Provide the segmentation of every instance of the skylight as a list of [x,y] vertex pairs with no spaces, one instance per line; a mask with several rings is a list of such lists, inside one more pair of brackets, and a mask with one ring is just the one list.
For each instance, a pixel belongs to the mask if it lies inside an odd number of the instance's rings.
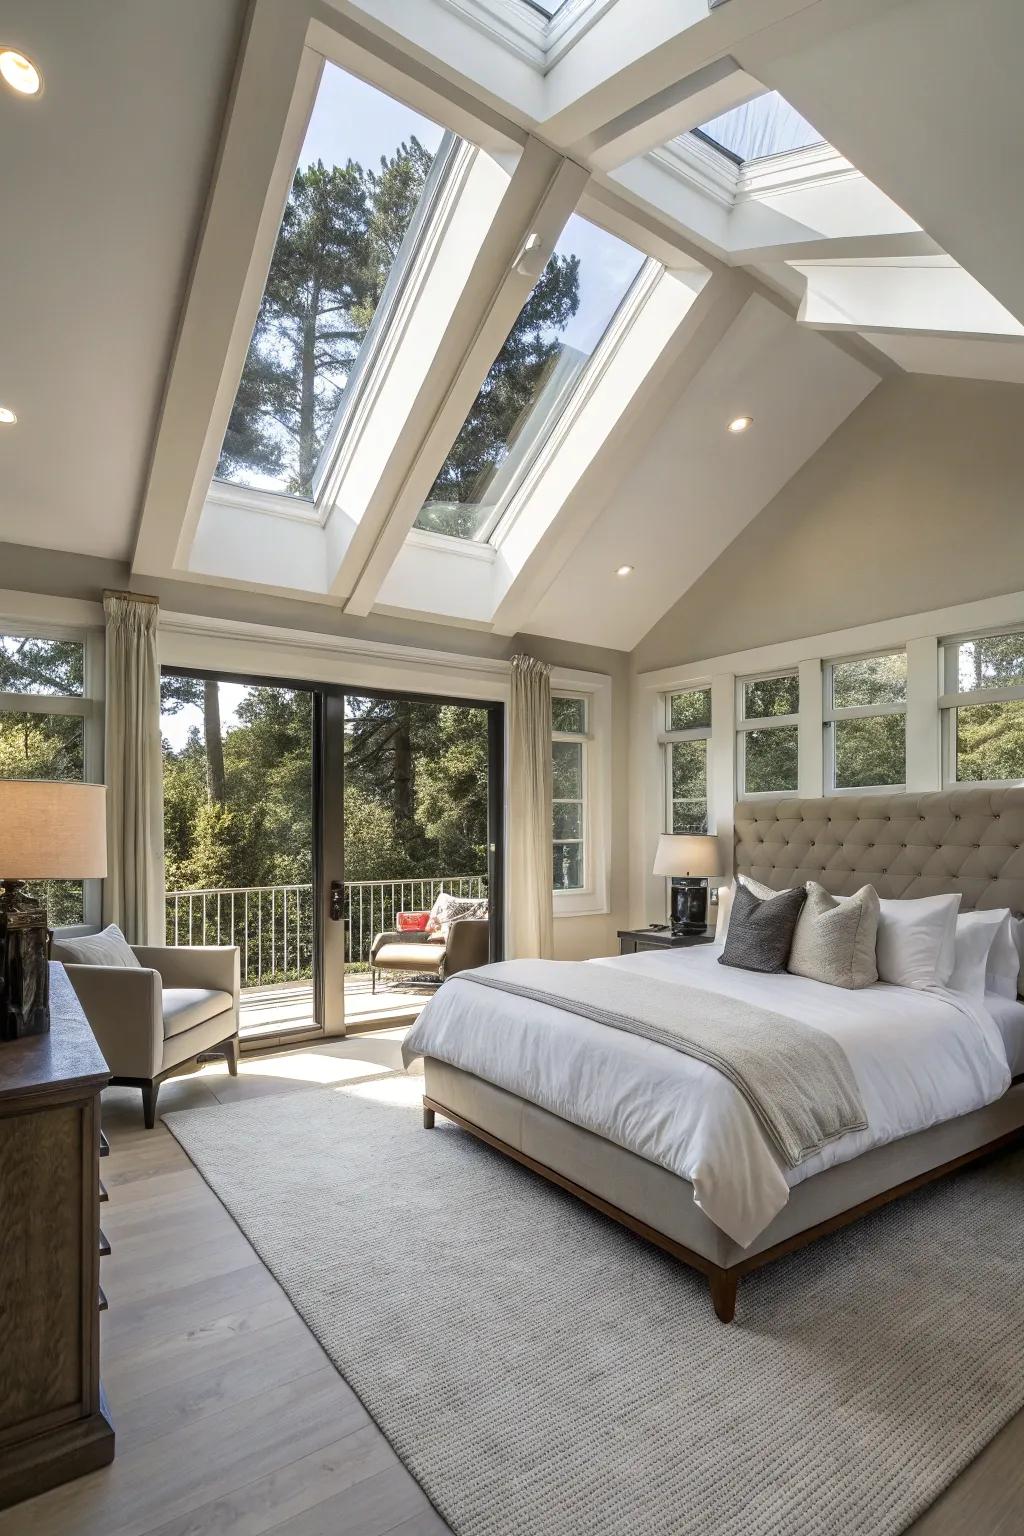
[[549,435],[572,390],[644,263],[644,254],[575,213],[569,219],[542,274],[487,375],[470,412],[415,522],[418,528],[464,539],[487,540],[529,459]]
[[320,456],[402,245],[423,198],[427,178],[444,136],[442,128],[375,88],[327,62],[324,69],[282,221],[261,305],[216,471],[216,477],[255,489],[310,499]]
[[739,164],[824,143],[821,135],[776,91],[766,93],[703,124],[694,131]]
[[562,10],[568,0],[526,0],[532,8],[540,12],[549,20]]

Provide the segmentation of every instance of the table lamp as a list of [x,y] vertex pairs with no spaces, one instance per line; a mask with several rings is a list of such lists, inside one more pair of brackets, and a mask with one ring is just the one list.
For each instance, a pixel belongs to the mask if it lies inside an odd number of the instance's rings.
[[105,785],[35,780],[0,780],[0,1042],[49,1031],[49,935],[45,900],[26,888],[26,882],[97,878],[106,875]]
[[652,873],[670,878],[670,915],[672,932],[683,934],[702,933],[707,926],[708,910],[708,878],[720,875],[718,839],[714,835],[661,834]]

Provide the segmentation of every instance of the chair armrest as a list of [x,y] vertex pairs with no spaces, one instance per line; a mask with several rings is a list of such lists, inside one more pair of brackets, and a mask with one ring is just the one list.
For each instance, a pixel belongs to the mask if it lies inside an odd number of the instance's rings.
[[476,968],[489,962],[489,921],[485,918],[457,918],[450,924],[445,954],[444,973],[446,977],[455,974],[461,970]]
[[372,965],[378,953],[383,946],[390,943],[406,943],[425,942],[431,937],[424,932],[415,930],[408,931],[390,930],[379,933],[375,936],[371,947],[369,963]]
[[134,953],[143,967],[149,967],[158,972],[165,988],[200,988],[228,992],[237,1003],[240,987],[240,952],[237,946],[133,946]]
[[152,1078],[162,1070],[163,1048],[163,1026],[161,978],[153,968],[67,964],[65,969],[112,1074],[119,1077]]

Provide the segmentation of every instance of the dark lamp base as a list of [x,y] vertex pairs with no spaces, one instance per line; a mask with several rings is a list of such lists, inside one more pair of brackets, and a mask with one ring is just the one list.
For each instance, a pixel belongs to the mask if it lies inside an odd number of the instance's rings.
[[48,958],[49,940],[46,912],[35,897],[28,893],[21,881],[5,880],[0,885],[0,1041],[10,1041],[50,1031]]

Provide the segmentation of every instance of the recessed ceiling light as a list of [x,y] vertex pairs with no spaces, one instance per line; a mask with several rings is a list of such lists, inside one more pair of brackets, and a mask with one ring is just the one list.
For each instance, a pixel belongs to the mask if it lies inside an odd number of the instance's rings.
[[734,434],[738,434],[747,430],[753,424],[753,418],[747,415],[742,415],[731,420],[728,425],[728,431]]
[[619,577],[625,577],[633,573],[634,567],[628,564],[617,567],[616,574]]
[[9,408],[4,406],[0,406],[0,423],[5,424],[15,424],[18,418],[15,412]]
[[27,56],[12,48],[0,48],[0,76],[9,88],[21,96],[32,97],[42,93],[42,75],[38,68]]

